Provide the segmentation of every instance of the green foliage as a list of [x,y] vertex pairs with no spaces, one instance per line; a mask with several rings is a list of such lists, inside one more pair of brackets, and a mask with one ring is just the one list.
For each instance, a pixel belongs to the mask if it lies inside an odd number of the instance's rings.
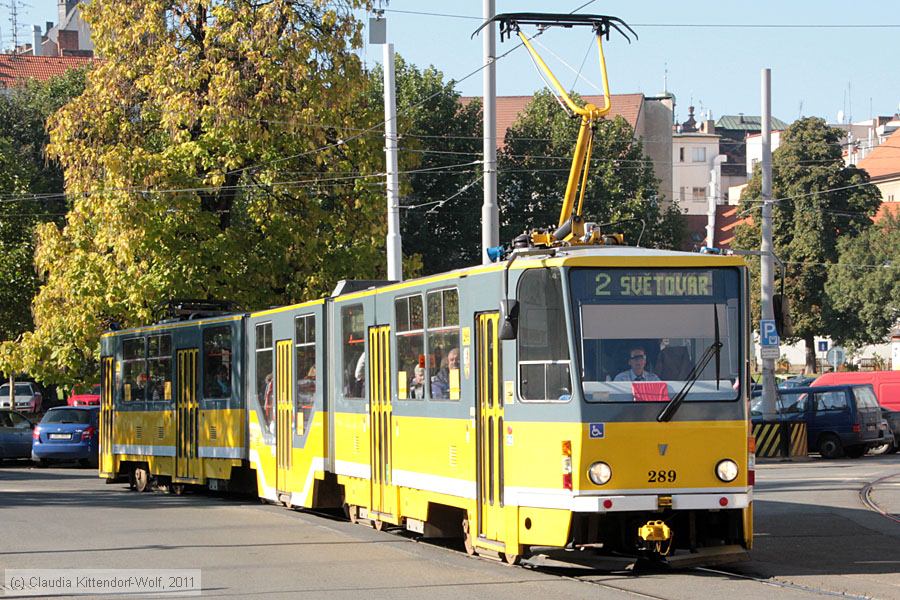
[[[400,164],[400,171],[416,171],[401,176],[401,230],[404,255],[420,255],[425,275],[477,264],[480,260],[482,187],[477,173],[480,169],[478,165],[456,166],[481,159],[482,148],[481,131],[482,116],[480,101],[473,101],[463,105],[452,81],[445,82],[442,73],[432,66],[421,71],[395,54],[395,72]],[[383,109],[383,70],[379,67],[371,73],[369,103],[373,110]]]
[[[4,285],[0,286],[0,340],[12,340],[32,327],[31,302],[37,290],[38,280],[33,263],[35,226],[42,222],[62,223],[65,207],[62,171],[57,163],[47,160],[45,150],[48,140],[45,121],[61,106],[82,92],[84,85],[84,70],[73,70],[46,82],[31,82],[0,96],[0,271]],[[0,359],[0,373],[9,368]]]
[[[868,229],[880,204],[880,191],[872,185],[866,172],[855,167],[846,167],[841,156],[841,131],[829,127],[820,118],[806,118],[797,121],[782,133],[780,146],[773,154],[773,238],[775,254],[787,265],[786,293],[790,301],[794,337],[787,341],[805,340],[806,344],[808,368],[814,369],[814,336],[829,336],[838,341],[849,339],[860,326],[856,314],[832,304],[823,292],[828,273],[828,264],[837,263],[839,258],[839,240],[857,236]],[[761,170],[757,167],[741,197],[741,210],[752,217],[737,228],[734,247],[747,249],[760,248]],[[756,292],[752,293],[754,322],[759,319],[759,259],[748,260]]]
[[[499,172],[498,193],[502,214],[501,241],[507,242],[520,233],[536,227],[557,226],[580,122],[567,116],[549,91],[538,93],[506,134],[505,145],[498,153]],[[612,120],[601,120],[596,126],[592,163],[585,200],[584,213],[587,220],[602,223],[636,218],[645,220],[646,228],[640,240],[643,247],[677,248],[684,233],[682,220],[675,204],[664,210],[657,199],[658,187],[650,159],[644,154],[641,142],[634,139],[634,131],[624,119],[618,117]],[[608,228],[612,231],[625,233],[627,243],[636,244],[643,228],[641,222],[630,222]]]
[[378,170],[383,161],[380,140],[354,135],[360,124],[373,122],[360,99],[367,82],[354,48],[360,45],[360,27],[353,14],[358,1],[278,0],[261,3],[246,0],[96,0],[82,7],[101,61],[89,74],[85,93],[56,113],[51,122],[50,154],[65,168],[67,192],[74,200],[63,227],[47,223],[38,229],[37,266],[44,282],[34,304],[35,327],[13,350],[3,349],[41,379],[70,382],[96,377],[99,334],[114,322],[127,327],[152,321],[158,305],[173,297],[232,299],[249,309],[285,304],[325,294],[339,278],[371,278],[381,275],[383,237],[382,196],[358,175]]
[[855,315],[861,325],[845,334],[844,341],[857,345],[883,342],[900,317],[900,219],[888,211],[878,224],[854,238],[843,238],[838,241],[839,264],[828,268],[826,288],[827,295],[835,310]]

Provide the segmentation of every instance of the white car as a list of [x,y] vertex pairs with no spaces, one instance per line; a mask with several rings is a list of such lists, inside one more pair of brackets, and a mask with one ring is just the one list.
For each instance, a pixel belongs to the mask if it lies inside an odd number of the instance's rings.
[[0,386],[0,409],[10,409],[19,410],[29,413],[37,413],[41,410],[42,402],[42,393],[36,384],[29,382],[16,382],[14,389],[14,406],[10,406],[10,385],[7,383]]

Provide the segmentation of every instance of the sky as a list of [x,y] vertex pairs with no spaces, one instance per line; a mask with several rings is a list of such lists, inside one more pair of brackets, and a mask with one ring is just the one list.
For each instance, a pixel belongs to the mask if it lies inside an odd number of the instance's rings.
[[[695,105],[698,116],[710,111],[714,119],[726,114],[760,114],[760,69],[772,69],[772,115],[789,122],[801,116],[819,116],[836,123],[838,111],[858,122],[874,115],[890,115],[900,111],[900,79],[895,72],[900,50],[900,18],[894,1],[858,0],[852,3],[833,0],[758,0],[751,2],[696,0],[690,2],[617,0],[559,0],[555,2],[531,0],[496,0],[496,12],[554,11],[568,13],[586,4],[579,12],[615,15],[632,26],[640,38],[630,43],[615,34],[605,45],[611,92],[657,95],[666,90],[677,97],[676,119],[685,121],[689,104]],[[400,55],[420,67],[433,65],[449,79],[461,80],[482,65],[482,42],[469,36],[481,23],[482,1],[391,0],[382,3],[388,23],[388,38]],[[589,28],[552,29],[538,39],[548,50],[538,47],[563,84],[583,94],[595,94],[600,82],[596,52]],[[497,62],[497,94],[530,95],[544,85],[523,47]],[[55,0],[20,0],[18,14],[20,43],[29,36],[30,25],[58,20]],[[0,36],[4,48],[11,46],[8,0],[0,0]],[[456,85],[463,95],[482,95],[480,72]],[[381,61],[382,46],[367,45],[360,52],[370,67]],[[516,41],[499,42],[498,55],[518,45]]]

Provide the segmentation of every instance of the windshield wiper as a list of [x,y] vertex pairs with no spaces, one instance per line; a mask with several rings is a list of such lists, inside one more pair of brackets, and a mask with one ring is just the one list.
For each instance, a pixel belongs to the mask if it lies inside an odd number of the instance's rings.
[[723,345],[720,340],[718,321],[717,305],[713,303],[714,311],[714,340],[712,344],[706,348],[703,355],[688,376],[687,380],[681,390],[676,394],[656,417],[657,422],[665,422],[670,421],[699,377],[702,372],[714,355],[716,359],[716,388],[719,389],[720,369],[720,351]]

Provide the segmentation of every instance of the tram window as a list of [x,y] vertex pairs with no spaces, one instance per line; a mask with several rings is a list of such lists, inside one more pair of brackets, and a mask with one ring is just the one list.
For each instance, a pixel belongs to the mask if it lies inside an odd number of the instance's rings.
[[203,381],[204,397],[216,399],[230,398],[232,390],[232,342],[231,327],[227,325],[203,330],[203,370],[204,374]]
[[298,389],[295,411],[297,416],[296,433],[301,436],[308,430],[311,417],[313,412],[317,381],[316,362],[316,356],[315,315],[303,315],[295,318],[295,339],[297,383]]
[[397,363],[398,398],[403,399],[425,399],[426,380],[425,373],[423,299],[421,294],[395,299],[395,310],[397,350]]
[[459,301],[457,288],[429,291],[427,295],[428,321],[426,372],[425,380],[430,382],[430,398],[458,400],[460,396],[460,377],[459,368],[460,362]]
[[145,338],[141,337],[123,340],[122,350],[123,358],[122,362],[123,368],[122,380],[123,384],[122,397],[125,402],[144,400],[144,390],[147,382]]
[[518,341],[518,349],[520,396],[523,401],[567,401],[571,395],[570,363],[560,271],[553,269],[530,269],[522,275],[518,289],[520,308],[520,319]]
[[365,350],[365,329],[364,310],[362,304],[355,304],[341,308],[342,370],[343,397],[358,399],[364,398],[365,394],[366,361]]
[[172,355],[171,334],[149,336],[147,340],[148,344],[148,373],[146,399],[154,401],[172,400],[171,387],[171,375]]
[[273,431],[274,427],[275,405],[275,399],[273,373],[273,355],[272,322],[257,324],[255,328],[255,363],[256,369],[255,394],[258,405],[262,408],[265,429]]

